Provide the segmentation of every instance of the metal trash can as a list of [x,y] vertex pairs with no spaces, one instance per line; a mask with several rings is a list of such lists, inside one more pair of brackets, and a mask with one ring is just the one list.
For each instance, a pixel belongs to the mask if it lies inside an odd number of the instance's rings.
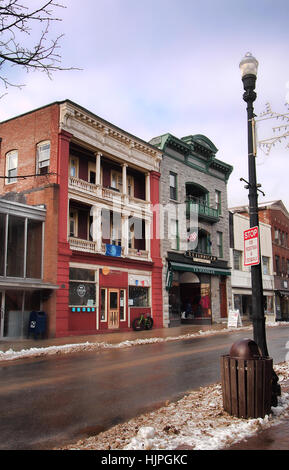
[[46,312],[42,311],[32,311],[29,318],[28,337],[29,337],[31,333],[32,333],[35,339],[40,335],[44,336],[46,332],[46,316],[47,318]]
[[244,339],[233,344],[229,354],[221,356],[221,376],[223,400],[223,408],[231,415],[243,418],[262,418],[271,411],[272,380],[273,362],[272,358],[267,358],[261,357],[261,353],[256,343],[250,339]]

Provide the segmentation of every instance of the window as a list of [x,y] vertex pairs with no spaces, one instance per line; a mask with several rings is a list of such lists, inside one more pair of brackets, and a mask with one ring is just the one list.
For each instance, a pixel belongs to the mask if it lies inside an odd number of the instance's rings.
[[116,189],[114,190],[121,191],[122,189],[122,175],[120,172],[113,170],[111,172],[111,188]]
[[222,210],[221,203],[221,192],[217,190],[215,192],[215,209],[217,209],[219,216],[221,213],[221,208]]
[[26,277],[31,278],[40,279],[41,277],[42,259],[41,259],[43,235],[42,234],[43,223],[39,221],[28,219],[27,226],[27,244],[26,267]]
[[132,197],[134,196],[134,180],[133,176],[129,175],[127,175],[127,194]]
[[206,254],[211,254],[211,247],[212,243],[211,242],[211,238],[210,233],[209,233],[202,229],[200,229],[198,233],[198,242],[197,247],[195,251],[199,253]]
[[100,321],[106,322],[107,320],[107,289],[103,288],[101,289],[100,302]]
[[121,245],[122,229],[122,225],[121,214],[117,212],[113,212],[111,213],[110,224],[110,241],[112,245],[122,246]]
[[129,289],[129,305],[132,307],[148,307],[150,306],[149,293],[149,288],[145,287],[137,286],[130,286]]
[[242,251],[236,250],[234,248],[233,253],[233,265],[235,270],[242,270]]
[[11,214],[0,213],[0,276],[5,276],[18,278],[42,279],[43,235],[43,221]]
[[172,219],[170,221],[169,228],[171,243],[171,248],[175,250],[179,250],[179,224],[178,220]]
[[37,145],[37,173],[40,174],[47,174],[48,172],[49,167],[50,163],[50,142],[48,141],[44,141],[46,142],[42,142]]
[[18,150],[14,150],[9,152],[6,155],[6,176],[7,178],[6,183],[8,184],[13,183],[17,181],[17,177],[18,157]]
[[170,172],[170,179],[169,177],[170,185],[170,199],[175,200],[177,200],[177,175],[174,173]]
[[275,258],[275,270],[277,275],[281,274],[280,273],[280,259],[278,255],[276,255]]
[[[5,230],[6,222],[6,214],[0,213],[0,245],[1,247],[5,247],[5,234],[6,228]],[[0,252],[0,276],[4,276],[4,272],[5,272],[4,268],[5,256],[5,249],[1,249]],[[0,307],[1,309],[1,304]]]
[[76,210],[70,210],[69,215],[69,236],[72,237],[77,237],[78,235],[78,214]]
[[265,275],[269,274],[269,257],[263,256],[262,257],[263,273]]
[[70,164],[69,175],[72,177],[78,177],[78,172],[79,162],[77,157],[70,157]]
[[7,276],[16,277],[24,277],[24,266],[25,244],[25,218],[12,215],[9,215],[8,226],[7,256]]
[[79,268],[70,268],[69,273],[69,305],[74,306],[83,306],[92,307],[96,305],[96,293],[95,278],[95,274],[94,270],[83,269]]
[[217,245],[218,253],[218,257],[223,258],[223,233],[221,232],[217,232]]
[[282,269],[281,267],[282,271],[282,275],[286,273],[286,259],[284,258],[282,258]]
[[279,243],[279,230],[276,228],[274,228],[274,239],[276,243]]
[[126,303],[126,295],[125,297],[126,291],[122,289],[120,291],[120,321],[125,321],[126,319],[126,307],[125,309]]

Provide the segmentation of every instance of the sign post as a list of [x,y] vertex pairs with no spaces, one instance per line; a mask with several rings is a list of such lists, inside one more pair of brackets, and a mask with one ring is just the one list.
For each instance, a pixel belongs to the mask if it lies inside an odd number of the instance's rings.
[[249,266],[258,265],[260,262],[259,238],[259,230],[257,226],[244,231],[244,266]]

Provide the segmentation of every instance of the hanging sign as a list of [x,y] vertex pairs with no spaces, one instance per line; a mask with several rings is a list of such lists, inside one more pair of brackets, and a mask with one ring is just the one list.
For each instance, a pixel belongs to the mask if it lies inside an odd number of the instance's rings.
[[260,263],[259,240],[259,231],[257,226],[244,231],[244,266],[249,266],[256,265]]

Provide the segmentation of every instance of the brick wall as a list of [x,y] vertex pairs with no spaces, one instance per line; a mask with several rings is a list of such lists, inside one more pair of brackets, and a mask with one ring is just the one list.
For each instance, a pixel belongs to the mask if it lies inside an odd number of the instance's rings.
[[[18,176],[28,174],[36,174],[36,147],[39,142],[47,140],[51,141],[50,164],[49,171],[57,173],[58,131],[59,109],[58,105],[54,104],[5,122],[0,125],[0,137],[2,138],[1,147],[0,170],[0,175],[4,176],[6,171],[5,160],[6,153],[12,150],[18,150]],[[18,180],[16,183],[6,184],[6,179],[0,179],[0,194],[5,194],[12,191],[19,192],[29,189],[42,186],[48,183],[57,183],[56,176],[42,176]]]
[[[50,164],[49,171],[57,174],[58,134],[58,126],[59,112],[58,105],[54,104],[37,110],[7,121],[0,125],[1,148],[0,159],[0,175],[5,176],[6,167],[5,162],[6,153],[12,150],[18,150],[18,167],[17,176],[36,174],[36,149],[39,142],[49,140],[51,144],[50,155]],[[56,175],[35,176],[24,179],[18,179],[15,183],[7,184],[6,179],[0,178],[0,195],[10,198],[16,201],[32,205],[46,205],[45,235],[44,242],[44,271],[43,280],[50,283],[57,284],[57,270],[58,220],[59,188]],[[48,312],[48,336],[54,336],[56,329],[55,319],[56,305],[56,291],[44,298],[42,308]]]

